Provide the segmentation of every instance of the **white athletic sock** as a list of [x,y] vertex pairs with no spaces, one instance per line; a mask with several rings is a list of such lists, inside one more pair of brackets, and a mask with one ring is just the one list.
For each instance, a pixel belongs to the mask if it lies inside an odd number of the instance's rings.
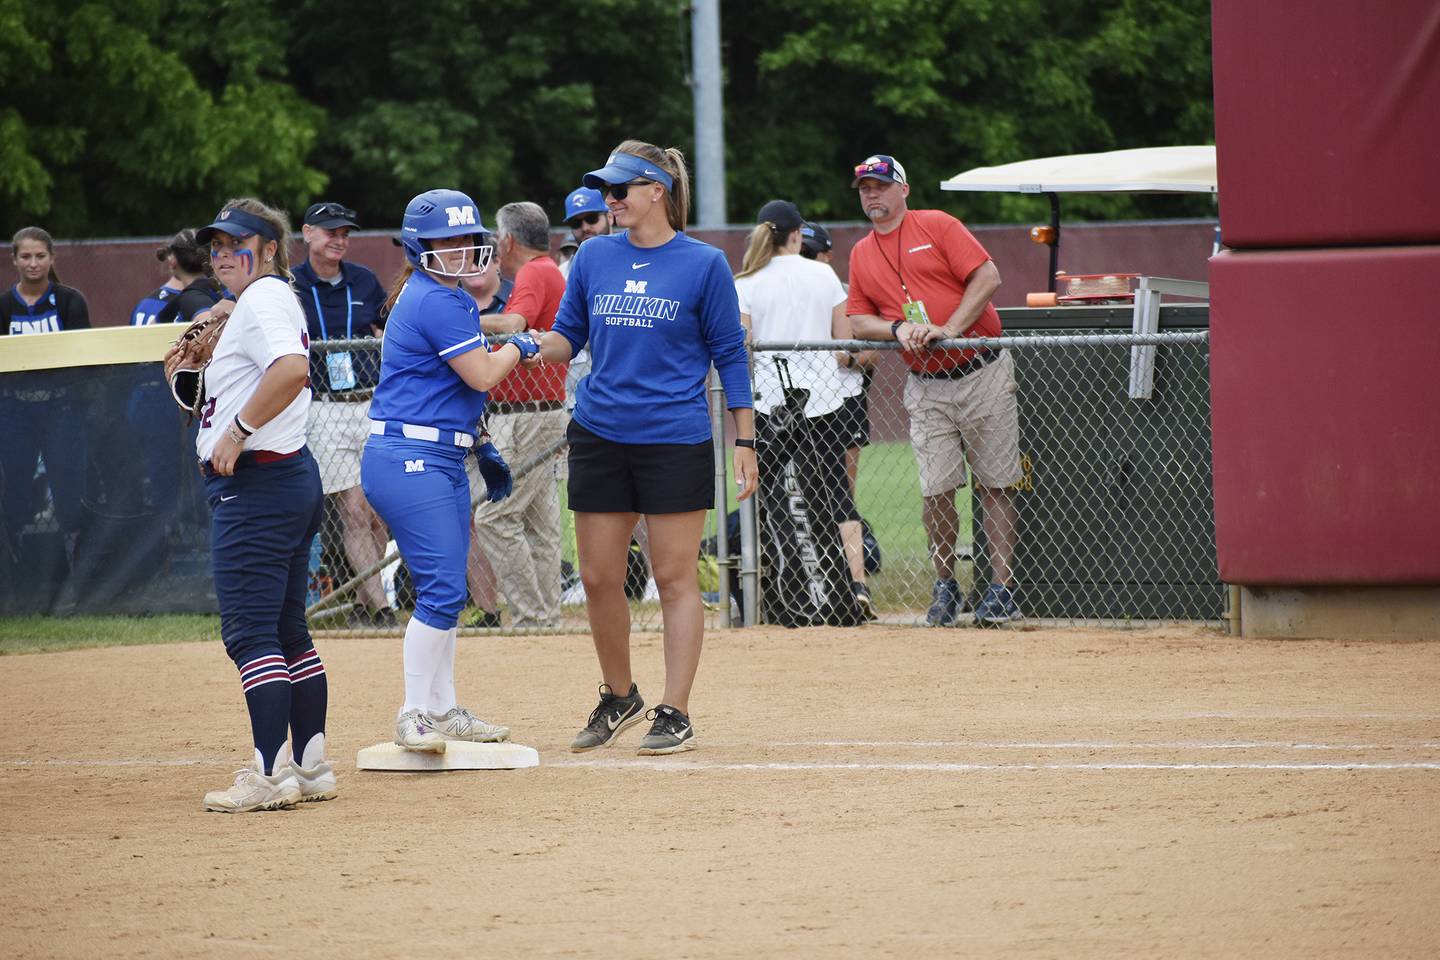
[[403,646],[405,689],[405,703],[401,713],[414,709],[427,710],[431,687],[445,652],[445,642],[450,632],[430,627],[412,615],[408,623]]
[[303,748],[300,760],[296,762],[302,769],[311,770],[319,763],[323,761],[325,752],[325,738],[323,733],[317,733],[311,736],[310,740]]
[[457,628],[451,628],[448,632],[443,651],[429,692],[428,711],[432,716],[440,716],[446,713],[456,705],[456,698],[454,682],[454,661],[456,646]]

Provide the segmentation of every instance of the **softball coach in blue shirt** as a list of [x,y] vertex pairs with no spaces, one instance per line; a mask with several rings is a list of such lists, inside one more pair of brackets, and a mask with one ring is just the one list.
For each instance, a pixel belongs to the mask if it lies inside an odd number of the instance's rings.
[[[365,495],[391,531],[413,577],[417,594],[416,609],[407,626],[403,650],[405,700],[397,718],[395,742],[409,750],[443,752],[447,740],[504,741],[509,728],[488,723],[456,703],[453,674],[457,619],[467,595],[466,568],[471,519],[469,486],[464,459],[476,446],[476,428],[485,408],[487,392],[539,347],[528,335],[517,335],[497,351],[489,351],[476,301],[459,287],[461,279],[483,273],[494,248],[481,242],[484,231],[474,200],[457,190],[431,190],[412,199],[404,214],[400,239],[409,264],[397,284],[383,339],[380,376],[370,409],[371,435],[362,454],[361,482]],[[490,501],[502,500],[511,489],[511,473],[493,444],[483,443],[475,450]]]
[[688,701],[698,665],[704,625],[696,562],[707,509],[712,508],[714,471],[705,384],[712,361],[719,373],[738,435],[734,466],[742,500],[754,491],[757,478],[751,388],[733,276],[720,250],[685,235],[689,196],[688,173],[681,152],[631,140],[615,148],[605,166],[584,176],[585,186],[600,190],[621,234],[593,237],[576,254],[554,328],[542,340],[543,361],[564,363],[589,342],[592,372],[580,383],[569,438],[569,506],[574,511],[580,572],[602,677],[600,702],[571,746],[577,753],[611,743],[619,732],[640,721],[644,702],[631,676],[629,609],[623,587],[630,537],[640,515],[646,516],[654,576],[661,596],[666,674],[664,700],[645,717],[654,722],[638,748],[640,754],[666,754],[694,748]]

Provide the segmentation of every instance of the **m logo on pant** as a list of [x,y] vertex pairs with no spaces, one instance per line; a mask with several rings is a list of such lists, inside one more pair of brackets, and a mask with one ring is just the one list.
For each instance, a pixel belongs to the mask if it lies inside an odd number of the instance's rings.
[[624,293],[628,293],[645,294],[648,281],[642,280],[625,280]]
[[424,459],[419,459],[415,460],[405,460],[405,473],[413,473],[424,472]]

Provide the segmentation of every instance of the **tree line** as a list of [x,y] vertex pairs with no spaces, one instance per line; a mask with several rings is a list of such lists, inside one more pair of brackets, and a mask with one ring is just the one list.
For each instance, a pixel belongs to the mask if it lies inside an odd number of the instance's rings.
[[[559,220],[563,196],[622,139],[634,137],[691,151],[689,4],[675,0],[515,0],[502,4],[447,0],[402,5],[384,0],[51,0],[45,4],[0,0],[0,198],[5,234],[33,222],[62,237],[151,235],[206,221],[229,196],[257,195],[297,212],[316,199],[337,199],[360,210],[364,227],[395,227],[410,196],[436,185],[464,188],[488,211],[514,199],[535,200]],[[937,182],[971,167],[1057,154],[1213,141],[1209,5],[1205,0],[733,0],[722,5],[728,218],[743,224],[773,196],[793,199],[816,220],[859,219],[848,170],[869,153],[892,152],[912,175],[912,205],[947,208],[972,222],[1012,222],[1046,217],[1044,200],[1016,195],[943,193]],[[1211,215],[1209,199],[1079,196],[1066,201],[1067,218]]]

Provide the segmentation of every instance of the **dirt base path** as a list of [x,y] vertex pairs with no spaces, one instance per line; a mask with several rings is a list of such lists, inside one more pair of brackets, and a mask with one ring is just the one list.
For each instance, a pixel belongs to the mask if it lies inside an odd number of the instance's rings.
[[[576,757],[566,747],[592,706],[597,676],[588,637],[461,639],[457,682],[463,701],[541,751],[542,766],[526,771],[416,775],[356,772],[356,749],[388,738],[402,689],[397,640],[329,640],[320,645],[331,678],[330,751],[340,772],[340,799],[287,812],[233,816],[202,813],[199,801],[249,758],[248,727],[235,673],[218,647],[198,644],[0,658],[0,842],[0,957],[942,957],[1435,957],[1440,949],[1440,644],[1244,641],[1186,628],[1139,632],[871,629],[749,630],[710,635],[692,708],[700,749],[674,758],[637,758],[633,730],[615,748]],[[636,636],[635,660],[642,693],[660,694],[660,639]]]

